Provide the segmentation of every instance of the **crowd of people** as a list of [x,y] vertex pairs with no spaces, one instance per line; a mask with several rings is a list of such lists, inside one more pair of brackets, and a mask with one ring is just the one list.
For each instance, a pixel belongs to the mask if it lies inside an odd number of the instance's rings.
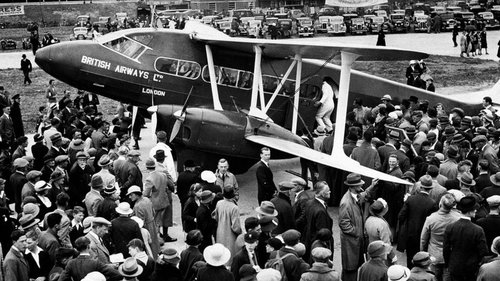
[[[370,179],[355,173],[347,173],[305,161],[303,177],[294,177],[275,184],[270,164],[271,150],[263,146],[256,170],[258,208],[242,221],[239,206],[240,195],[237,177],[231,173],[228,161],[220,158],[216,171],[200,169],[196,158],[185,161],[179,174],[175,167],[173,154],[164,131],[157,131],[157,144],[144,156],[138,149],[138,136],[132,146],[130,136],[133,132],[130,114],[121,104],[118,116],[109,124],[99,112],[97,96],[80,91],[74,100],[68,92],[59,99],[54,80],[47,89],[47,106],[40,110],[38,133],[33,136],[34,145],[29,148],[19,107],[20,95],[10,98],[3,88],[0,94],[2,113],[0,120],[0,239],[3,280],[184,280],[219,280],[297,281],[320,280],[368,281],[379,280],[499,280],[498,256],[500,249],[500,164],[498,160],[500,143],[500,114],[493,108],[491,98],[484,97],[482,110],[475,116],[467,116],[461,108],[446,109],[443,104],[432,105],[413,96],[396,105],[390,95],[384,95],[379,105],[369,108],[358,98],[347,116],[344,152],[362,165],[407,180],[410,186]],[[324,120],[324,113],[309,140],[312,147],[325,153],[331,153],[336,125]],[[180,213],[187,246],[180,252],[169,243],[178,240],[169,235],[174,212]],[[332,232],[334,222],[340,226],[341,268],[334,268],[335,240]],[[338,221],[334,221],[329,206],[339,204]],[[407,261],[398,260],[397,251],[406,252]],[[179,196],[180,208],[174,209],[174,196]],[[145,172],[138,165],[142,155],[145,159]],[[331,81],[324,79],[325,91]],[[336,93],[332,88],[329,97]]]

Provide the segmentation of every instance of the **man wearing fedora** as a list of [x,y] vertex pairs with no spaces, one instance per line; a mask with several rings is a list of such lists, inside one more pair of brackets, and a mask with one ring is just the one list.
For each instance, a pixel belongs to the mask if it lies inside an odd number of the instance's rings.
[[399,213],[398,220],[400,228],[399,230],[398,249],[400,251],[406,250],[407,256],[407,264],[410,269],[412,266],[412,258],[420,250],[420,236],[426,217],[433,213],[437,208],[436,202],[430,198],[429,193],[432,190],[433,186],[432,178],[428,175],[421,177],[421,188],[419,192],[409,197],[404,203],[403,207]]
[[[184,280],[182,276],[181,272],[177,267],[180,260],[177,250],[170,248],[164,248],[161,252],[156,264],[155,269],[151,277],[151,281],[162,281],[166,279],[174,281],[182,281]],[[219,279],[220,281],[225,279]]]
[[201,193],[200,200],[200,205],[196,212],[196,221],[197,227],[201,232],[203,236],[203,241],[200,246],[200,251],[204,251],[207,246],[212,245],[212,237],[214,236],[216,229],[216,221],[212,217],[211,203],[216,196],[209,190],[205,190]]
[[464,160],[457,164],[457,176],[454,178],[446,180],[444,187],[448,190],[453,189],[457,189],[458,191],[461,187],[461,183],[459,179],[464,175],[462,174],[469,172],[472,164],[469,160]]
[[91,242],[88,237],[79,237],[75,242],[75,248],[80,254],[75,258],[70,260],[61,274],[59,278],[60,281],[82,280],[88,273],[92,272],[97,271],[105,275],[107,280],[114,281],[118,281],[122,279],[121,274],[114,268],[96,259],[92,258],[91,253]]
[[204,258],[207,264],[205,268],[200,268],[197,275],[196,280],[201,281],[235,281],[233,274],[224,266],[231,259],[231,254],[229,250],[222,244],[217,243],[209,246],[203,251]]
[[46,155],[49,155],[55,158],[60,155],[63,155],[68,154],[61,148],[62,144],[62,136],[60,132],[59,131],[55,133],[51,135],[50,134],[51,145]]
[[386,201],[381,198],[379,198],[371,204],[369,208],[370,216],[366,219],[365,226],[365,231],[368,237],[368,243],[375,241],[380,240],[387,244],[391,245],[393,240],[392,233],[388,223],[384,218],[384,216],[387,212],[389,208]]
[[102,155],[98,160],[98,166],[100,167],[100,171],[95,174],[98,175],[102,178],[104,186],[105,187],[112,186],[114,187],[116,183],[116,179],[114,175],[109,171],[112,167],[113,162],[110,157],[109,155]]
[[450,145],[446,150],[446,154],[448,158],[442,163],[441,164],[439,168],[439,173],[445,176],[450,180],[458,178],[457,177],[458,171],[458,164],[456,159],[458,158],[458,147],[454,145]]
[[85,206],[90,217],[91,216],[95,216],[96,214],[97,209],[98,205],[102,202],[104,198],[102,197],[101,192],[104,186],[102,178],[98,175],[93,175],[90,183],[91,189],[86,195],[84,200]]
[[434,257],[432,257],[429,253],[424,251],[420,251],[413,256],[412,260],[414,267],[411,269],[410,280],[414,280],[431,281],[437,280],[435,274],[430,270],[430,266],[433,262]]
[[167,143],[167,135],[165,131],[159,131],[156,133],[157,139],[157,144],[151,149],[149,153],[149,157],[157,159],[154,157],[157,153],[157,151],[162,150],[163,152],[163,158],[160,162],[166,169],[175,182],[177,179],[177,172],[174,161],[175,160],[172,154],[172,149]]
[[[305,228],[302,237],[302,241],[306,247],[306,252],[303,258],[308,261],[310,257],[311,247],[312,243],[316,240],[317,233],[323,228],[332,229],[333,221],[327,210],[327,204],[331,193],[330,188],[326,182],[320,181],[314,187],[315,198],[311,200],[307,204],[303,218],[305,221]],[[297,225],[303,224],[298,220]]]
[[388,266],[387,265],[387,256],[390,251],[392,247],[384,242],[379,240],[375,240],[368,245],[367,249],[367,253],[369,257],[369,260],[362,264],[358,271],[358,281],[363,281],[388,280],[387,273]]
[[[489,213],[485,218],[481,218],[477,220],[476,224],[483,228],[485,234],[488,247],[491,247],[494,239],[498,236],[500,236],[500,195],[494,195],[487,198],[486,200],[488,204],[489,208]],[[491,250],[489,254],[494,254]]]
[[486,242],[486,238],[483,229],[470,221],[475,217],[476,211],[479,206],[473,196],[464,196],[458,203],[457,208],[463,215],[459,220],[451,224],[446,227],[443,247],[443,255],[446,267],[448,268],[452,281],[457,281],[476,280],[476,275],[483,257],[488,254],[488,250]]
[[258,164],[256,171],[256,175],[258,187],[258,201],[259,205],[262,201],[267,201],[271,200],[276,190],[276,187],[273,180],[273,174],[269,166],[269,161],[271,158],[271,152],[268,147],[261,148],[260,158],[261,158]]
[[373,196],[372,191],[378,182],[375,178],[365,192],[362,187],[365,183],[359,174],[354,173],[350,173],[344,183],[349,188],[342,198],[339,209],[339,226],[341,231],[340,235],[342,260],[342,280],[348,281],[357,279],[357,271],[363,262],[364,249],[366,242],[364,238],[364,228],[363,223],[368,214],[365,210],[369,206],[365,206]]
[[117,215],[115,208],[118,206],[117,203],[118,199],[117,190],[114,184],[109,186],[105,186],[101,194],[103,196],[103,200],[101,202],[97,207],[96,214],[97,217],[102,217],[110,221],[114,219]]
[[[122,281],[139,281],[138,277],[143,273],[143,267],[137,263],[137,261],[135,258],[129,257],[119,266],[118,270],[120,274],[123,278]],[[164,276],[169,276],[169,280],[170,279],[170,275],[166,275]]]
[[187,159],[183,164],[183,171],[179,173],[177,181],[177,195],[181,204],[181,210],[185,210],[184,209],[185,204],[189,197],[189,192],[191,185],[200,181],[199,175],[196,171],[196,166],[193,160]]
[[482,135],[477,135],[479,136],[474,137],[472,141],[472,143],[475,147],[478,152],[478,160],[485,159],[488,161],[489,165],[489,171],[492,175],[500,171],[500,166],[499,168],[497,153],[496,153],[494,148],[489,144],[487,139],[486,136]]
[[491,196],[496,195],[500,195],[500,172],[498,172],[490,176],[490,178],[492,185],[483,189],[480,193],[480,195],[484,198],[488,198]]
[[141,231],[138,225],[135,221],[130,218],[133,212],[128,202],[122,202],[114,209],[119,216],[111,221],[111,225],[110,236],[113,242],[113,253],[122,253],[124,257],[130,257],[127,246],[128,242],[134,239],[138,239],[142,241],[142,236]]
[[164,242],[173,242],[178,240],[168,235],[168,228],[173,226],[173,208],[172,193],[175,188],[174,183],[171,178],[169,179],[165,173],[156,170],[156,163],[154,159],[148,158],[146,161],[146,168],[149,173],[146,177],[144,185],[144,196],[150,198],[155,212],[155,220],[158,227],[162,228]]
[[[109,227],[111,226],[111,222],[103,218],[99,217],[91,218],[91,228],[89,232],[85,236],[90,242],[90,253],[92,258],[97,260],[105,264],[110,264],[110,252],[106,246],[103,241],[103,237],[109,232]],[[85,224],[86,221],[84,220],[83,226],[86,227]]]

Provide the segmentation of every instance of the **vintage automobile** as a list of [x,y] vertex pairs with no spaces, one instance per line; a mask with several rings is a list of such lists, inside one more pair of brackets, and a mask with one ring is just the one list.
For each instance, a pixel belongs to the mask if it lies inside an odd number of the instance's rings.
[[311,19],[307,17],[301,17],[297,19],[297,33],[299,37],[314,36],[314,25],[312,19]]
[[229,13],[231,17],[241,18],[242,17],[253,17],[254,15],[254,13],[249,9],[237,9],[233,10],[230,10]]
[[405,15],[403,14],[391,14],[389,20],[390,18],[391,28],[391,32],[407,32],[408,24],[408,23],[405,18]]
[[326,7],[323,8],[322,7],[318,13],[319,16],[336,16],[338,13],[338,8]]
[[115,13],[115,17],[119,27],[122,28],[126,27],[124,25],[125,19],[129,20],[128,19],[128,14],[125,12],[117,12],[119,13]]
[[458,12],[454,14],[455,19],[457,22],[460,31],[461,30],[465,30],[467,27],[468,26],[473,26],[475,29],[476,24],[475,17],[474,19],[474,14],[471,12]]
[[89,34],[88,29],[85,27],[74,27],[73,30],[73,35],[72,39],[75,40],[84,40],[92,36]]
[[414,30],[416,32],[427,32],[428,28],[428,15],[419,15],[415,17]]
[[327,32],[329,23],[332,16],[319,16],[319,17],[315,24],[315,29],[317,33],[325,33]]
[[378,17],[382,17],[386,20],[388,17],[387,12],[384,10],[377,10],[373,12],[375,13],[374,14]]
[[446,8],[443,6],[434,6],[432,7],[431,8],[431,12],[442,13],[446,12]]
[[99,32],[104,35],[104,34],[108,33],[108,25],[110,25],[110,32],[111,30],[112,23],[111,21],[111,17],[105,16],[101,17],[99,17],[99,20],[92,25],[94,26],[98,26]]
[[88,15],[81,15],[77,17],[75,26],[80,27],[85,27],[87,23],[90,20],[90,16]]
[[346,35],[346,31],[347,31],[343,16],[335,16],[331,17],[329,22],[327,32],[328,34],[339,35]]
[[2,50],[11,49],[16,49],[17,47],[17,46],[16,42],[12,39],[4,39],[0,40],[0,45]]
[[366,35],[368,31],[368,29],[366,25],[365,24],[365,19],[361,17],[356,17],[358,18],[352,18],[351,21],[351,34],[359,34]]
[[293,31],[293,20],[288,18],[282,19],[283,18],[279,18],[278,21],[278,36],[281,38],[291,38]]
[[493,13],[495,19],[500,20],[500,5],[494,5],[491,9],[490,11]]
[[492,12],[481,12],[477,14],[477,20],[479,24],[480,22],[482,26],[487,27],[485,28],[489,30],[492,29],[500,29],[500,23],[496,18],[495,20],[494,16]]
[[442,20],[441,31],[449,31],[453,30],[454,26],[456,25],[456,21],[454,17],[454,13],[448,12],[443,13],[439,14]]
[[449,12],[453,13],[462,11],[462,8],[457,6],[448,6],[447,8],[446,6],[446,11]]
[[487,9],[479,5],[474,5],[476,6],[471,6],[469,9],[469,11],[476,15],[482,12],[485,12],[486,10]]
[[344,23],[346,27],[346,33],[349,34],[351,33],[351,19],[353,18],[357,18],[358,16],[358,14],[354,13],[345,13],[342,15],[344,18]]
[[210,25],[216,21],[221,19],[221,17],[217,15],[210,15],[208,16],[204,16],[201,20],[202,23]]
[[253,20],[248,21],[247,29],[248,35],[248,37],[259,38],[261,35],[262,21],[260,20],[255,19]]
[[390,30],[389,26],[383,17],[373,17],[372,20],[372,33],[376,33],[381,29],[385,30],[383,31],[385,32],[389,32]]
[[296,19],[297,21],[297,19],[306,17],[305,13],[302,10],[298,9],[293,9],[289,11],[290,16],[292,19]]
[[375,16],[376,15],[368,14],[370,15],[365,15],[363,16],[365,23],[365,25],[367,28],[368,33],[376,33],[376,30],[373,30],[373,19]]

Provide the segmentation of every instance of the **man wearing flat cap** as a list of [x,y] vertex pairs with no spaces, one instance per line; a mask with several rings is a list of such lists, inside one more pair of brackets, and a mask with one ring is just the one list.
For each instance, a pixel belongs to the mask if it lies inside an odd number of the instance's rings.
[[111,222],[101,217],[96,217],[92,219],[91,230],[84,236],[90,240],[90,255],[92,258],[105,264],[109,264],[111,263],[109,258],[110,252],[104,243],[102,238],[109,232],[109,227],[111,226]]
[[302,274],[301,281],[315,281],[320,280],[339,281],[340,277],[338,273],[332,268],[328,264],[330,263],[329,259],[332,253],[329,249],[321,247],[317,247],[312,250],[311,254],[313,261],[312,267],[306,272]]
[[23,185],[21,193],[21,201],[22,201],[28,196],[33,196],[35,195],[35,191],[34,186],[37,181],[39,181],[42,174],[41,172],[36,170],[29,171],[26,175],[27,182]]
[[278,252],[277,256],[282,258],[284,270],[287,277],[289,281],[299,281],[302,274],[308,270],[310,266],[306,263],[298,256],[297,252],[294,247],[300,242],[301,233],[293,228],[282,233],[282,236],[285,246],[281,248]]
[[278,218],[278,226],[274,229],[273,234],[278,235],[289,229],[296,229],[295,220],[293,210],[290,199],[290,190],[296,186],[292,182],[284,181],[279,183],[278,188],[278,193],[271,201],[275,206],[276,211],[278,211],[277,220]]
[[[488,248],[490,248],[495,237],[500,236],[500,195],[494,195],[487,198],[486,200],[488,204],[490,211],[488,215],[484,218],[478,219],[476,224],[483,228],[486,238]],[[494,254],[491,252],[490,250],[490,254]]]
[[370,243],[367,248],[367,253],[370,259],[361,266],[358,271],[358,281],[388,280],[387,273],[388,266],[387,265],[387,256],[390,251],[392,247],[380,240],[377,240]]
[[121,189],[120,196],[122,201],[126,198],[127,190],[132,186],[136,185],[142,188],[143,186],[142,174],[138,166],[138,162],[141,161],[140,155],[141,157],[140,151],[136,150],[130,150],[127,155],[127,161],[123,165],[120,170],[119,174],[116,174],[116,178]]
[[11,199],[15,199],[10,203],[15,203],[15,208],[16,212],[21,213],[21,202],[22,204],[21,196],[21,192],[24,185],[27,181],[26,176],[28,165],[28,161],[22,158],[17,158],[19,159],[14,160],[13,165],[15,171],[10,177],[7,185],[9,188],[5,190],[7,197]]
[[488,142],[487,137],[483,135],[479,135],[475,137],[474,137],[472,141],[472,142],[477,152],[478,150],[478,162],[482,159],[486,159],[488,161],[489,165],[489,171],[491,175],[492,175],[500,171],[500,168],[498,164],[498,159],[497,154],[494,149]]
[[483,229],[472,222],[471,219],[475,217],[476,211],[479,206],[473,196],[465,196],[457,203],[457,208],[463,215],[459,220],[447,226],[445,232],[443,247],[443,254],[445,265],[448,269],[452,280],[465,281],[472,280],[476,280],[476,274],[482,260],[488,253],[486,238]]
[[77,162],[75,162],[69,172],[69,189],[68,193],[71,199],[70,206],[82,205],[82,202],[86,195],[90,190],[90,184],[92,176],[94,172],[93,168],[86,163],[89,157],[86,152],[81,151],[76,154]]
[[314,199],[315,195],[314,191],[311,189],[304,190],[308,187],[305,180],[299,177],[295,177],[290,181],[294,184],[292,199],[292,207],[296,224],[297,229],[302,232],[305,228],[306,223],[304,218],[305,214],[306,205],[309,200]]

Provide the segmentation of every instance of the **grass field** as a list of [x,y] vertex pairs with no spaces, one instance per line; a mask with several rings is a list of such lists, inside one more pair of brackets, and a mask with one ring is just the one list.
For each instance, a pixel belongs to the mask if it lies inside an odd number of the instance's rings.
[[[489,87],[496,83],[500,76],[500,68],[498,62],[475,59],[466,59],[454,57],[440,56],[432,56],[426,60],[428,67],[435,81],[437,92],[446,94],[463,93],[469,91],[475,91]],[[22,105],[23,120],[28,132],[33,132],[36,120],[38,107],[46,104],[45,94],[46,88],[51,77],[42,70],[37,68],[31,73],[32,85],[28,86],[23,85],[23,76],[21,71],[14,69],[0,70],[0,81],[9,92],[11,96],[18,93],[22,96],[21,106]],[[353,67],[354,69],[383,77],[397,82],[406,83],[405,72],[408,62],[400,61],[395,62],[356,62]],[[107,120],[111,120],[116,108],[117,102],[104,97],[100,97],[101,105],[101,110]],[[59,98],[63,95],[64,90],[68,90],[74,99],[77,90],[61,82],[57,82],[56,86]]]

